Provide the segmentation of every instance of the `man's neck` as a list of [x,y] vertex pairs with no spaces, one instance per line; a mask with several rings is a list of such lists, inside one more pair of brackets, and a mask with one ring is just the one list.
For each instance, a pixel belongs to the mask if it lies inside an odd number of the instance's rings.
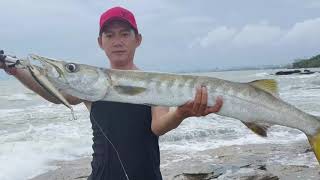
[[111,68],[113,69],[126,70],[138,70],[137,66],[134,64],[119,65],[117,65],[111,64]]

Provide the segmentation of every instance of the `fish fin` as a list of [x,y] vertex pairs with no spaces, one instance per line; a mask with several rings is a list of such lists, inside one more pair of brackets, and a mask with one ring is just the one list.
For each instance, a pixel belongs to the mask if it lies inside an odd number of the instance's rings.
[[258,135],[263,137],[267,137],[267,129],[271,126],[267,124],[262,124],[250,122],[243,122],[243,121],[241,122],[245,125],[251,130]]
[[256,80],[248,83],[251,85],[255,87],[265,91],[271,93],[272,95],[279,96],[278,93],[278,86],[276,81],[272,79],[263,79],[259,80]]
[[320,130],[318,130],[318,132],[316,134],[312,135],[307,135],[308,139],[313,151],[314,152],[317,159],[320,165]]
[[114,88],[118,93],[128,95],[136,95],[142,93],[146,91],[146,88],[143,87],[129,86],[116,85],[115,87],[114,85]]

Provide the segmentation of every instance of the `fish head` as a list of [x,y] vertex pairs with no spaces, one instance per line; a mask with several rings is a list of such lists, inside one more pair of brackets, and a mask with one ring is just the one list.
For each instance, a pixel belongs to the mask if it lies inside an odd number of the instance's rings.
[[91,101],[97,101],[102,99],[107,93],[109,89],[110,85],[110,81],[109,77],[105,74],[105,69],[87,65],[69,62],[55,60],[35,55],[30,56],[41,63],[44,74],[53,85],[61,91],[84,100]]

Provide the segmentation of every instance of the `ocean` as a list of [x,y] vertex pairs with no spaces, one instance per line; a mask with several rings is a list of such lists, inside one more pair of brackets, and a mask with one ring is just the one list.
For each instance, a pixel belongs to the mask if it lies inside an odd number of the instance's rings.
[[[25,87],[15,79],[5,75],[0,75],[0,180],[15,180],[28,179],[47,171],[57,168],[54,162],[62,160],[71,160],[91,156],[92,152],[92,132],[89,117],[89,113],[84,105],[78,105],[74,107],[77,120],[72,120],[72,116],[69,109],[62,105],[53,104],[46,101]],[[274,126],[269,129],[269,138],[261,138],[249,131],[240,121],[212,114],[205,117],[198,118],[194,117],[186,119],[177,129],[171,131],[160,137],[160,150],[168,155],[172,153],[174,157],[168,158],[177,162],[188,158],[196,152],[208,149],[212,149],[224,146],[248,144],[258,144],[271,143],[275,144],[292,143],[303,140],[307,141],[306,136],[298,130],[279,126]],[[232,71],[205,73],[198,73],[202,75],[216,77],[229,80],[241,82],[247,82],[258,79],[272,78],[278,80],[280,91],[280,96],[284,101],[288,102],[305,111],[314,115],[320,115],[319,109],[320,105],[320,74],[277,76],[273,75],[277,70],[252,70],[250,71]],[[284,160],[280,163],[289,164],[310,165],[309,159],[300,157],[296,159]],[[163,161],[160,166],[165,166],[171,163],[169,161]]]

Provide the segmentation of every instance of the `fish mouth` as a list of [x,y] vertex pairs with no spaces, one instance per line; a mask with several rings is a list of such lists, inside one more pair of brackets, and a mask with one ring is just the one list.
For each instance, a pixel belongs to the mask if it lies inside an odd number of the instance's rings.
[[42,67],[45,71],[47,76],[51,76],[55,78],[64,78],[63,65],[59,62],[55,60],[40,56],[39,55],[31,54],[30,57],[34,60],[35,60],[39,61],[42,66],[41,69]]

